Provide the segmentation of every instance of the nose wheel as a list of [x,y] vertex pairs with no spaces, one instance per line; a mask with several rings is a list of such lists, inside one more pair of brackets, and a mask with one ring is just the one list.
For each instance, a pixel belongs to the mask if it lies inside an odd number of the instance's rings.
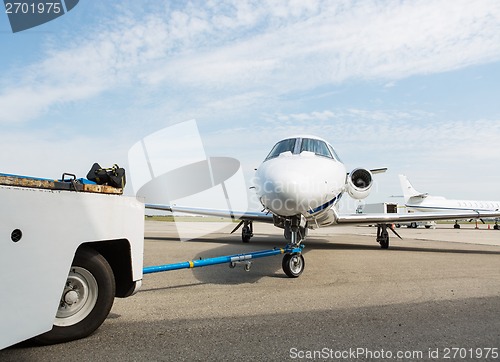
[[296,253],[292,254],[285,254],[283,258],[282,264],[282,268],[286,275],[291,278],[295,278],[299,277],[302,273],[305,267],[305,261],[303,255],[300,253]]

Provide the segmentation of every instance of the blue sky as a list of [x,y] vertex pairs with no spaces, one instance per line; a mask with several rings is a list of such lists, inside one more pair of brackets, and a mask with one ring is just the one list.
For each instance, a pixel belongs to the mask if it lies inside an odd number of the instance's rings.
[[366,202],[391,201],[389,195],[401,195],[397,175],[405,172],[418,190],[453,198],[500,200],[500,4],[497,0],[371,1],[131,1],[109,2],[83,0],[68,14],[38,27],[12,34],[6,14],[0,15],[1,73],[0,82],[1,172],[56,177],[67,171],[84,176],[94,161],[106,165],[127,163],[127,150],[140,139],[169,125],[196,118],[208,156],[231,156],[240,160],[247,179],[279,138],[298,133],[316,134],[330,141],[349,168],[389,166],[389,173],[377,176],[377,188]]

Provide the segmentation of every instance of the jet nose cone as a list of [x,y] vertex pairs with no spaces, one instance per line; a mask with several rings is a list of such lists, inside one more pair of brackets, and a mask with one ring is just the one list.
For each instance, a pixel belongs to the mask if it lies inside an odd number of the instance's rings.
[[256,187],[257,194],[262,204],[271,211],[282,216],[293,216],[307,211],[310,197],[310,187],[311,183],[308,176],[296,169],[286,169],[269,167],[257,174],[258,181]]
[[334,203],[342,192],[345,184],[346,171],[344,166],[340,163],[327,158],[294,155],[292,156],[279,157],[264,162],[257,171],[255,179],[256,192],[263,206],[275,214],[281,216],[292,216],[300,214],[307,216],[320,212]]

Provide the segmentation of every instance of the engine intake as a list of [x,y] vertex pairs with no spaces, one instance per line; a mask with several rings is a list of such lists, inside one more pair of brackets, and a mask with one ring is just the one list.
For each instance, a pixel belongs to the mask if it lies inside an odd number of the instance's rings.
[[348,175],[347,182],[347,191],[350,196],[355,199],[364,199],[370,194],[370,190],[373,183],[373,178],[371,172],[368,170],[359,168],[354,170]]

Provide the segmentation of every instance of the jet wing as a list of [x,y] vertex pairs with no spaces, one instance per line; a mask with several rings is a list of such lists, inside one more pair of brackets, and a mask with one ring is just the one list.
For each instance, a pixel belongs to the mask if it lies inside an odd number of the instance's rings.
[[[389,223],[420,221],[447,220],[490,218],[496,218],[500,217],[500,211],[479,211],[457,212],[437,212],[433,213],[427,212],[417,212],[404,214],[390,213],[358,214],[338,214],[334,207],[331,209],[335,215],[335,221],[331,224],[366,224]],[[145,204],[146,209],[183,213],[197,215],[221,217],[242,220],[254,221],[268,223],[273,223],[273,216],[271,213],[252,211],[241,212],[230,210],[182,207],[183,206],[152,204]]]
[[362,224],[367,223],[371,224],[382,223],[391,223],[417,221],[449,220],[466,219],[493,218],[500,217],[500,211],[471,211],[467,212],[453,212],[455,213],[448,212],[444,213],[438,212],[433,213],[427,212],[418,212],[403,214],[392,213],[384,214],[347,214],[349,215],[336,214],[335,216],[337,224]]
[[260,212],[256,211],[251,211],[241,212],[230,210],[207,209],[205,208],[193,208],[171,205],[145,204],[146,209],[150,209],[157,210],[183,213],[197,215],[209,216],[222,217],[241,220],[256,221],[258,222],[273,223],[273,217],[271,213]]

